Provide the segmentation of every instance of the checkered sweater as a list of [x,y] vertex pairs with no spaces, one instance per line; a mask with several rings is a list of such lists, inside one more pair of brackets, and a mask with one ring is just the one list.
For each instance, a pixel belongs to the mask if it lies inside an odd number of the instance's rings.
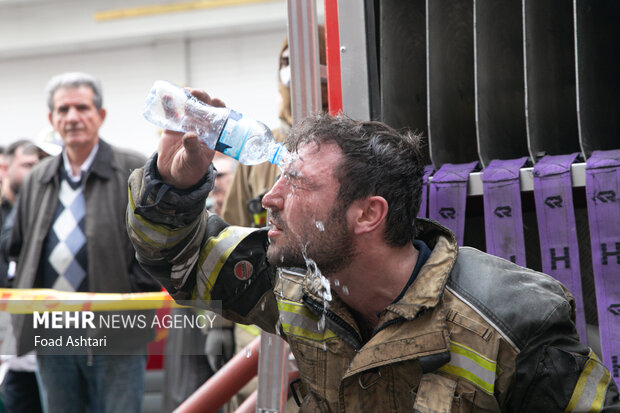
[[44,244],[43,259],[43,287],[66,291],[74,291],[83,292],[88,290],[87,263],[87,255],[85,229],[86,208],[83,190],[84,174],[79,182],[74,182],[69,178],[65,169],[60,167],[60,186],[58,202],[53,222]]

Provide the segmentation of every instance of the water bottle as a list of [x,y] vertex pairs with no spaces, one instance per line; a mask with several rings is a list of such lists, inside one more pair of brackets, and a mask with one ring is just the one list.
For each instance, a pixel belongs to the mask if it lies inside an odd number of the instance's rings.
[[145,104],[143,115],[148,121],[162,128],[179,132],[195,132],[207,146],[231,157],[246,165],[253,165],[268,161],[278,166],[283,160],[288,158],[289,153],[283,145],[275,141],[272,133],[266,125],[228,108],[221,108],[212,106],[198,100],[186,90],[169,82],[158,80],[154,84],[148,94]]

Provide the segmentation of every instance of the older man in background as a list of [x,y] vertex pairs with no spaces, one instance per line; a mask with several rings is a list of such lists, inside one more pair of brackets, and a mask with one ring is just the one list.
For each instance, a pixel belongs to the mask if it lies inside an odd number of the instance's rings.
[[[76,292],[118,293],[158,289],[157,285],[142,270],[135,259],[135,254],[124,229],[124,212],[128,201],[126,183],[130,172],[144,162],[142,155],[113,147],[99,137],[99,130],[107,115],[102,105],[102,91],[100,81],[85,73],[63,73],[52,78],[47,86],[50,123],[63,140],[64,148],[60,155],[46,159],[37,165],[24,182],[17,208],[10,249],[11,256],[17,257],[15,286],[19,288],[47,288]],[[146,360],[146,345],[153,337],[153,330],[147,329],[129,334],[121,330],[95,328],[88,331],[88,338],[107,338],[106,354],[101,353],[98,348],[90,347],[77,354],[68,351],[47,355],[37,348],[40,377],[46,393],[44,404],[46,412],[141,412]],[[27,317],[13,317],[18,355],[32,350],[36,344],[32,323]],[[117,336],[125,333],[121,340]]]

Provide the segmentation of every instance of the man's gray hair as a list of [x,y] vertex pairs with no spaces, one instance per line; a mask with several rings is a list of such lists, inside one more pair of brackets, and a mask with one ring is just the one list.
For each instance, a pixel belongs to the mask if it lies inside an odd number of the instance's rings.
[[98,110],[101,110],[103,101],[101,82],[93,76],[82,72],[67,72],[56,75],[50,79],[46,87],[47,95],[47,101],[50,112],[53,112],[53,97],[55,92],[60,88],[77,88],[81,86],[85,86],[91,88],[94,94],[93,99],[93,103]]

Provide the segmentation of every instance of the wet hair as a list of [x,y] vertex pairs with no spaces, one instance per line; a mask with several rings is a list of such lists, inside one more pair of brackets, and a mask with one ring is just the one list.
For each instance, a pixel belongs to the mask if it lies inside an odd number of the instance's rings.
[[83,86],[89,87],[93,92],[93,103],[97,110],[101,110],[103,106],[102,88],[101,83],[98,79],[91,75],[79,72],[68,72],[59,74],[51,78],[46,87],[47,97],[47,102],[50,112],[54,111],[53,100],[54,93],[61,88],[77,88]]
[[291,151],[297,151],[301,145],[313,142],[320,146],[323,143],[336,143],[344,154],[342,162],[336,168],[335,175],[340,184],[339,197],[342,207],[346,208],[354,201],[376,195],[383,197],[388,203],[385,238],[390,245],[401,246],[415,239],[415,219],[420,206],[422,185],[423,165],[420,136],[408,131],[399,132],[383,123],[374,121],[357,121],[342,115],[336,117],[324,114],[319,114],[305,119],[292,130],[287,140],[287,145]]

